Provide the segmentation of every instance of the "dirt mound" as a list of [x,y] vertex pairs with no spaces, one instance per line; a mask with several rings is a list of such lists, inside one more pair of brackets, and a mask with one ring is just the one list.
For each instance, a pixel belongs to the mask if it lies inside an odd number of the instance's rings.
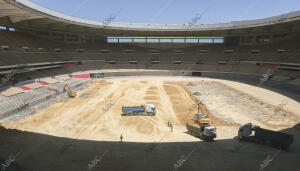
[[186,85],[189,86],[197,86],[193,83],[190,82]]
[[198,96],[202,94],[198,92],[194,92],[193,94],[194,96]]
[[155,86],[151,86],[147,89],[150,90],[156,90],[159,89]]

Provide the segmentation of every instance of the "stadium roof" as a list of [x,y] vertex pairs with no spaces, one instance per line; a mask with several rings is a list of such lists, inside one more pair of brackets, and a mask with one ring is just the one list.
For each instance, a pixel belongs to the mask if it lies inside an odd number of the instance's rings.
[[234,21],[226,23],[200,24],[152,24],[130,23],[120,23],[114,22],[108,23],[89,20],[74,17],[57,12],[38,5],[28,0],[0,0],[0,25],[13,27],[21,29],[34,30],[77,33],[107,35],[122,35],[131,36],[129,35],[140,36],[154,35],[161,36],[192,36],[196,35],[199,36],[203,35],[208,36],[229,36],[249,34],[247,35],[295,32],[300,30],[300,11],[293,12],[277,16],[262,19],[241,21]]

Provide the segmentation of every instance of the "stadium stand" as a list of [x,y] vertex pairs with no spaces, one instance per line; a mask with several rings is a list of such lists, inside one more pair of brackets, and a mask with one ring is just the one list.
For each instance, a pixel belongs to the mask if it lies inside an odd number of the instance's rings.
[[[270,70],[267,66],[276,66],[277,68],[268,82],[263,84],[264,88],[268,88],[281,93],[288,92],[290,97],[299,100],[300,84],[300,49],[299,45],[300,33],[300,12],[290,13],[290,18],[279,21],[277,16],[263,20],[245,21],[238,23],[203,25],[195,25],[193,29],[186,32],[181,30],[182,25],[155,25],[143,25],[143,29],[134,28],[135,24],[129,25],[119,23],[119,29],[103,28],[98,22],[93,29],[87,20],[79,23],[76,18],[68,27],[58,30],[46,27],[45,31],[38,28],[44,28],[44,24],[38,20],[30,20],[31,27],[26,26],[26,20],[10,24],[0,20],[0,25],[9,28],[14,28],[14,31],[7,30],[0,30],[0,76],[2,80],[1,87],[1,99],[16,97],[22,101],[28,103],[37,96],[43,97],[60,91],[65,83],[77,85],[82,83],[77,79],[87,80],[91,72],[102,72],[105,76],[116,75],[123,75],[136,73],[136,75],[146,74],[173,74],[177,71],[184,71],[191,76],[193,72],[199,72],[200,76],[233,80],[255,85],[259,84],[260,78]],[[111,30],[124,37],[161,37],[179,37],[200,35],[198,37],[222,37],[224,42],[218,43],[112,43],[107,41]],[[14,9],[22,12],[33,11],[30,7],[23,4],[21,8],[14,4],[24,2],[0,1],[5,4],[10,3]],[[55,22],[59,25],[64,25],[65,21],[52,17],[47,16],[47,11],[43,11],[45,15],[39,16],[45,20]],[[38,80],[33,83],[21,84],[30,80]],[[172,32],[168,29],[178,29],[178,32]],[[22,106],[23,102],[13,107]],[[75,32],[70,28],[78,28]],[[86,30],[79,34],[78,30]],[[14,14],[6,13],[7,17]],[[12,78],[6,78],[9,74]],[[67,17],[66,21],[71,20]]]

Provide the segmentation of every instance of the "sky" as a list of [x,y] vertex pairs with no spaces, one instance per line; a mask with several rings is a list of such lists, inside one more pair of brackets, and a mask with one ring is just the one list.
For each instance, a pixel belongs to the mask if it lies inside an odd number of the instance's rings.
[[30,0],[33,2],[50,9],[69,15],[81,18],[99,21],[105,21],[110,15],[114,15],[115,17],[112,22],[140,23],[165,24],[187,24],[192,22],[201,23],[215,23],[257,19],[283,14],[294,11],[300,10],[300,0]]

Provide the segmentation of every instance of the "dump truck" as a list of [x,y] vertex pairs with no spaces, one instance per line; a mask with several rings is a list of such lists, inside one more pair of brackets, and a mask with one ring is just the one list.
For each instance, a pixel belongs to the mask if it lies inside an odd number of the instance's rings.
[[130,106],[128,107],[122,106],[122,110],[123,114],[121,114],[125,116],[138,115],[148,115],[152,116],[156,114],[156,109],[155,105],[151,104],[146,104],[148,105],[134,106]]
[[[238,132],[238,136],[240,140],[250,141],[253,142],[268,145],[277,148],[283,149],[287,149],[293,142],[293,135],[275,131],[265,129],[261,128],[258,126],[252,126],[252,123],[247,123],[239,128]],[[254,134],[251,133],[254,132]]]
[[195,117],[193,121],[186,124],[186,127],[188,131],[188,134],[202,139],[206,141],[213,141],[214,138],[216,138],[216,127],[212,125],[211,124],[211,119],[206,115],[199,114],[195,114]]

